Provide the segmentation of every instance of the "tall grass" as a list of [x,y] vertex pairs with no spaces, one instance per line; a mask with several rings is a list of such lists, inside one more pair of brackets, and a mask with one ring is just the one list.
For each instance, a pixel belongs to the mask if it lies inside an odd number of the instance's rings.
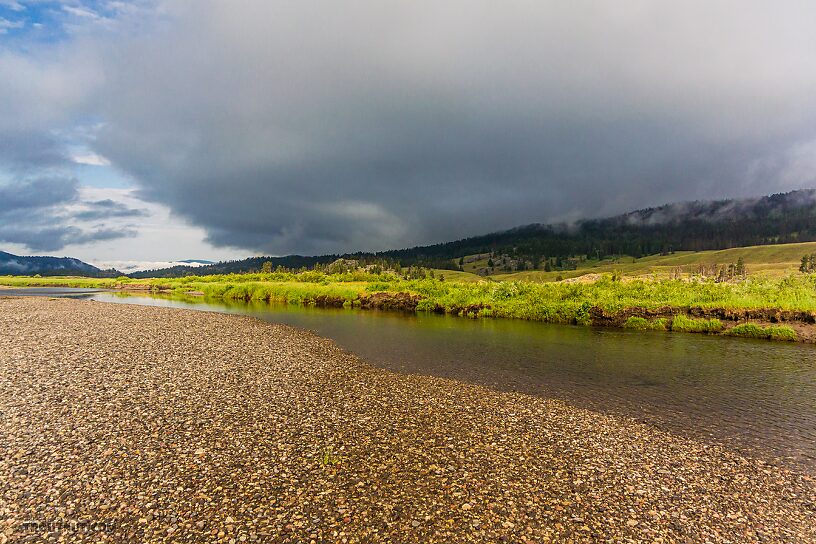
[[725,334],[732,336],[736,336],[746,338],[751,338],[766,339],[778,341],[797,341],[797,335],[795,330],[788,326],[774,325],[763,327],[753,323],[742,323],[728,330]]
[[592,306],[598,307],[607,312],[616,312],[627,308],[640,307],[652,309],[668,306],[679,308],[693,307],[735,309],[777,308],[784,310],[816,311],[816,278],[792,277],[781,280],[749,280],[739,283],[689,282],[678,280],[639,280],[619,282],[604,278],[596,282],[583,284],[506,282],[484,282],[464,285],[424,281],[416,281],[374,286],[382,290],[405,290],[425,296],[420,309],[431,309],[437,307],[452,309],[479,306],[490,307],[493,316],[560,322],[581,321]]
[[0,285],[12,287],[62,287],[85,288],[113,288],[121,280],[110,278],[93,278],[62,276],[47,277],[29,276],[0,276]]
[[791,327],[785,326],[770,326],[765,329],[768,331],[768,337],[770,340],[781,341],[795,341],[798,339],[797,334]]
[[726,331],[726,334],[730,336],[736,336],[746,338],[761,338],[763,339],[768,338],[769,334],[763,327],[753,323],[742,323]]
[[671,326],[672,331],[680,332],[703,333],[717,333],[722,331],[724,327],[723,323],[718,319],[695,319],[687,317],[683,315],[677,315],[672,319]]
[[668,320],[664,318],[659,318],[651,321],[641,317],[631,316],[626,321],[623,326],[624,328],[636,330],[667,330],[669,326]]
[[[313,283],[285,281],[277,282],[213,283],[187,283],[181,291],[201,291],[208,297],[238,300],[279,302],[308,305],[313,303],[322,297],[328,297],[334,299],[339,299],[349,304],[358,299],[362,286],[339,283]],[[178,286],[172,284],[171,288],[179,290]]]
[[190,291],[199,291],[208,297],[243,300],[284,302],[295,304],[312,304],[320,297],[331,297],[353,305],[364,293],[381,292],[407,292],[421,296],[418,311],[443,311],[451,313],[567,323],[590,323],[590,309],[596,307],[610,313],[633,307],[654,309],[666,306],[681,308],[697,306],[704,308],[744,309],[773,308],[783,310],[816,311],[816,276],[793,276],[783,279],[750,279],[737,283],[691,282],[679,280],[647,280],[615,281],[609,276],[592,283],[534,283],[517,281],[461,283],[436,279],[404,280],[392,274],[370,274],[363,272],[330,275],[321,272],[289,273],[278,272],[269,274],[239,274],[144,280],[119,279],[0,277],[0,284],[20,286],[46,285],[80,287],[111,287],[117,284],[149,284],[154,288],[181,294]]

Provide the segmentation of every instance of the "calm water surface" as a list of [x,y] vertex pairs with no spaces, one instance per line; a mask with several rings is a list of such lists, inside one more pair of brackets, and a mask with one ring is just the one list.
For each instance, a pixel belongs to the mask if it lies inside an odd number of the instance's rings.
[[642,332],[545,324],[513,320],[469,319],[429,314],[405,314],[371,311],[306,308],[241,302],[189,303],[146,296],[122,296],[116,293],[96,292],[82,295],[94,300],[188,308],[253,315],[265,320],[313,330],[374,364],[395,371],[428,374],[477,383],[498,389],[563,399],[578,406],[637,419],[681,435],[726,445],[743,452],[816,474],[816,346],[660,332]]

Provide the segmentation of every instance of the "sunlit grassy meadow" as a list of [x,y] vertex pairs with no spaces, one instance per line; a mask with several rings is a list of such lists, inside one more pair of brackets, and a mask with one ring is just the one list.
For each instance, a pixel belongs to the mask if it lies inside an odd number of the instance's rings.
[[[325,269],[296,272],[290,271],[145,279],[128,278],[100,279],[77,277],[0,277],[0,285],[15,287],[79,287],[147,291],[175,297],[346,307],[366,306],[377,292],[402,297],[396,308],[472,317],[511,318],[556,323],[592,324],[612,316],[606,323],[637,330],[667,330],[786,340],[797,338],[792,329],[757,325],[733,327],[733,318],[728,328],[718,320],[684,315],[693,309],[722,311],[772,310],[816,313],[816,275],[797,271],[802,255],[816,253],[816,242],[700,252],[678,252],[671,255],[582,262],[577,271],[531,271],[494,275],[486,278],[467,271],[436,270],[375,272],[361,268],[332,273]],[[741,258],[749,274],[721,282],[695,273],[696,268],[732,263]],[[584,279],[573,281],[554,281],[584,275]],[[478,261],[469,264],[470,268],[480,265]]]
[[358,305],[362,296],[377,292],[414,294],[420,298],[416,311],[436,311],[475,317],[498,317],[562,323],[590,323],[590,311],[593,307],[611,313],[631,308],[655,309],[665,307],[682,308],[697,307],[707,309],[721,308],[734,310],[772,308],[781,310],[816,311],[816,276],[797,274],[782,278],[751,277],[737,282],[691,281],[683,279],[628,279],[622,282],[606,274],[597,281],[580,283],[507,281],[476,281],[464,282],[435,278],[407,280],[390,273],[374,274],[359,272],[336,274],[311,271],[302,273],[279,272],[264,274],[236,274],[145,280],[119,279],[0,277],[0,284],[11,286],[54,286],[147,289],[178,295],[194,293],[199,296],[235,300],[280,302],[306,305],[319,303],[327,298],[348,306]]
[[[505,273],[498,271],[494,278],[542,282],[573,278],[588,274],[620,273],[625,276],[636,277],[645,277],[655,275],[659,277],[668,277],[678,271],[682,274],[692,275],[698,265],[706,265],[736,263],[740,258],[744,260],[750,275],[771,278],[782,278],[797,271],[803,255],[816,253],[816,242],[799,243],[744,247],[713,251],[679,251],[669,255],[653,255],[637,259],[627,256],[614,259],[588,260],[581,263],[576,270],[553,271],[547,272],[541,270]],[[487,258],[464,266],[465,270],[475,270],[486,265]]]

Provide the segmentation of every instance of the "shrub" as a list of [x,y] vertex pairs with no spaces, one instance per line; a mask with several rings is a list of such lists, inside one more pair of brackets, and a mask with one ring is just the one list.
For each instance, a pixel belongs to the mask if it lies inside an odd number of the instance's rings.
[[664,318],[658,318],[653,321],[649,321],[643,317],[630,316],[624,324],[624,328],[636,330],[668,330],[668,321]]
[[797,334],[791,327],[785,326],[770,326],[765,328],[753,323],[744,323],[736,326],[726,332],[727,335],[748,338],[755,338],[768,339],[778,341],[797,341]]
[[651,323],[652,328],[656,330],[669,330],[669,321],[665,318],[658,318]]
[[585,302],[575,311],[575,323],[579,325],[591,325],[591,320],[590,311],[592,307],[591,303]]
[[683,315],[678,315],[673,318],[671,326],[672,331],[699,333],[711,333],[720,332],[723,328],[722,322],[718,319],[695,319],[687,317]]
[[769,338],[769,331],[755,324],[751,323],[744,323],[736,326],[727,331],[726,334],[730,336],[735,336],[747,338]]
[[723,323],[718,319],[712,319],[708,320],[703,320],[705,328],[705,332],[711,333],[715,333],[720,332],[724,329]]
[[785,326],[771,326],[766,329],[768,332],[768,337],[770,340],[783,341],[797,341],[797,333],[791,327]]
[[651,328],[651,325],[647,319],[641,317],[631,316],[626,321],[623,326],[628,329],[641,330],[647,330]]

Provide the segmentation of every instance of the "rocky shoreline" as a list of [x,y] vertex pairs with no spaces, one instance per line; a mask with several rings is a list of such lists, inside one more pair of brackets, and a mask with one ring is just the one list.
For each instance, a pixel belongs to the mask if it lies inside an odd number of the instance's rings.
[[776,467],[627,420],[571,407],[565,403],[425,376],[396,374],[375,368],[312,333],[233,315],[62,299],[0,298],[0,526],[0,544],[15,542],[573,542],[624,541],[675,542],[816,542],[816,485],[810,476]]

